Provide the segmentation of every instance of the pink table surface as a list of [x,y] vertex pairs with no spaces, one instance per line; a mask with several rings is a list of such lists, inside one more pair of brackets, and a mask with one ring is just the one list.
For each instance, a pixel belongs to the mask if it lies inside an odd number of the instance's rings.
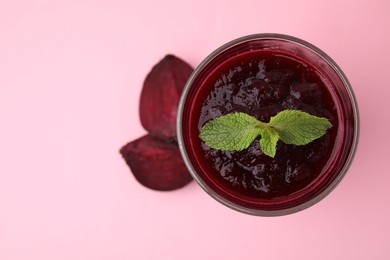
[[[390,259],[390,167],[390,124],[390,76],[390,2],[385,0],[327,1],[308,0],[302,1],[208,1],[204,0],[178,1],[70,0],[66,1],[32,0],[0,0],[0,260],[37,259],[41,260],[158,259],[384,259]],[[213,200],[194,182],[182,189],[165,193],[149,190],[137,183],[117,151],[122,145],[145,134],[138,117],[139,96],[144,78],[154,64],[169,52],[177,55],[195,66],[212,51],[224,43],[240,36],[260,32],[279,32],[303,38],[324,50],[341,66],[352,84],[359,103],[361,122],[360,144],[353,165],[340,185],[320,203],[302,212],[284,217],[270,218],[254,217],[233,211]]]

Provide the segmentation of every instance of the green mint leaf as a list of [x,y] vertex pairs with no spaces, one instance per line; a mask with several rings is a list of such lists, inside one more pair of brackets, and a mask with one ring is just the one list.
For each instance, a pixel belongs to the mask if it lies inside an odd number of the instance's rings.
[[276,151],[276,146],[279,139],[279,136],[277,132],[272,128],[268,127],[269,128],[265,128],[261,133],[260,146],[263,153],[273,158],[275,157]]
[[270,118],[269,126],[273,127],[276,131],[283,142],[287,144],[300,145],[304,145],[309,143],[314,140],[319,138],[325,134],[328,128],[332,126],[328,119],[314,116],[302,111],[296,110],[284,110],[279,113],[275,116]]
[[203,126],[199,137],[209,146],[215,149],[224,150],[234,150],[239,151],[247,148],[260,134],[264,124],[254,117],[244,113],[238,112],[237,113],[229,114],[222,116],[208,122]]

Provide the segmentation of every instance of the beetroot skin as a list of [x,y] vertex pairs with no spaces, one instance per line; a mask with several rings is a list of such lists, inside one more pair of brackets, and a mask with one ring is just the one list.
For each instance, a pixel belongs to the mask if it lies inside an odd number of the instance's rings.
[[192,180],[192,178],[186,167],[182,158],[177,144],[169,141],[159,139],[150,135],[146,135],[125,145],[125,146],[121,148],[120,152],[137,180],[143,185],[149,188],[157,190],[172,190],[180,188],[184,186]]
[[182,91],[188,79],[193,71],[192,67],[182,60],[172,55],[168,55],[155,65],[145,79],[140,100],[140,118],[142,126],[152,135],[164,138],[176,138],[176,121],[178,105]]

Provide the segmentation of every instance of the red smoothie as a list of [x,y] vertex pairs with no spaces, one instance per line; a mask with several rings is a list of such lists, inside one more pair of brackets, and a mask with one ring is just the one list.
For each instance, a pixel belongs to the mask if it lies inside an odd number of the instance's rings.
[[[185,104],[181,123],[185,152],[194,176],[205,190],[224,204],[244,212],[253,210],[268,211],[282,211],[306,203],[326,190],[338,177],[341,169],[347,158],[340,151],[343,145],[351,145],[351,140],[345,136],[346,132],[353,132],[354,124],[345,124],[348,111],[341,105],[342,99],[335,85],[325,72],[308,60],[283,50],[249,48],[249,51],[238,51],[215,57],[218,61],[207,69],[200,71],[198,77],[192,79],[192,87],[187,94],[187,104]],[[222,151],[208,147],[199,137],[200,132],[205,123],[218,117],[236,112],[244,112],[264,122],[268,122],[271,117],[286,109],[300,110],[316,116],[328,118],[333,125],[324,136],[306,145],[301,146],[289,145],[279,141],[277,145],[276,156],[273,158],[266,155],[261,151],[258,137],[249,148],[241,151]]]

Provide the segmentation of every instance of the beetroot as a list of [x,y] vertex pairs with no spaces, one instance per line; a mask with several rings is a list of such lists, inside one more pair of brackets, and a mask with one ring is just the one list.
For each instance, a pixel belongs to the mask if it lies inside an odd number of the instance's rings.
[[152,135],[167,138],[176,138],[176,119],[179,100],[183,89],[188,79],[193,71],[193,68],[185,62],[178,58],[172,55],[168,55],[157,64],[153,68],[144,81],[144,85],[141,93],[140,104],[140,118],[142,126]]
[[121,148],[120,152],[137,180],[143,185],[149,188],[157,190],[173,190],[182,187],[191,181],[192,177],[188,171],[182,158],[177,143],[173,141],[176,139],[176,119],[179,100],[184,87],[193,70],[190,65],[178,58],[172,55],[167,55],[159,63],[155,65],[147,76],[141,93],[140,104],[140,114],[141,124],[150,134],[142,137],[127,144]]
[[125,146],[121,148],[120,152],[137,180],[146,187],[157,190],[173,190],[182,187],[191,181],[192,178],[186,167],[182,158],[177,143],[159,139],[150,135],[146,135],[125,145]]

